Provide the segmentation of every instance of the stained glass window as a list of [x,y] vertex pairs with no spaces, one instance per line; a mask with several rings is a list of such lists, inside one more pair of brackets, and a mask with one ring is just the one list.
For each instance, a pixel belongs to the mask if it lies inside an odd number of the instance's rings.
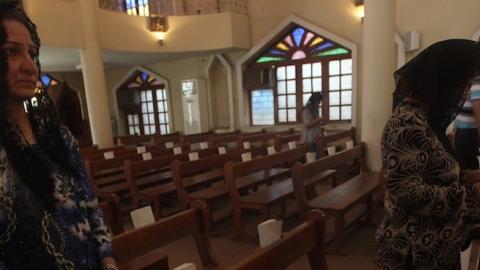
[[42,74],[40,79],[41,79],[42,84],[44,85],[45,89],[47,89],[52,86],[57,85],[61,82],[50,75],[48,74]]
[[125,6],[127,14],[131,15],[144,16],[149,16],[149,7],[148,0],[125,0]]
[[257,63],[278,62],[292,60],[300,60],[313,57],[344,55],[350,54],[349,50],[334,42],[310,31],[300,26],[295,26],[288,34],[279,40],[256,60]]
[[[314,92],[320,92],[324,95],[322,102],[319,106],[320,117],[331,121],[352,120],[352,88],[353,81],[352,54],[350,50],[336,42],[298,25],[291,25],[288,31],[274,39],[271,46],[267,48],[256,58],[252,59],[247,68],[258,69],[271,68],[275,70],[275,80],[273,92],[274,98],[274,118],[276,124],[287,124],[302,123],[300,118],[303,107]],[[254,105],[252,101],[252,115],[254,115]],[[255,118],[252,116],[252,124],[255,124]]]
[[171,133],[170,124],[169,95],[167,90],[164,85],[160,82],[152,75],[142,71],[137,71],[124,85],[125,91],[139,91],[139,106],[128,113],[127,118],[128,130],[130,135],[141,134],[149,135],[158,133],[161,134],[166,134]]

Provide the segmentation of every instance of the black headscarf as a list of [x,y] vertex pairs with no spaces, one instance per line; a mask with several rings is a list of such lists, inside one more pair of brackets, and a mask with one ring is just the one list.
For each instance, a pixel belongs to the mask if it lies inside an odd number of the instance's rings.
[[480,73],[480,43],[471,40],[455,39],[451,39],[438,42],[430,46],[394,73],[396,88],[394,92],[394,108],[402,100],[406,97],[410,97],[421,103],[427,114],[427,121],[437,136],[444,146],[449,152],[454,153],[453,147],[450,144],[446,135],[446,129],[456,116],[463,103],[463,97],[466,88],[474,77]]
[[[11,122],[6,109],[6,103],[10,90],[6,80],[6,75],[8,71],[8,59],[4,52],[0,49],[0,146],[5,149],[9,160],[21,179],[41,200],[47,208],[51,208],[55,202],[53,194],[54,186],[51,170],[26,142],[16,124]],[[69,161],[67,147],[60,130],[60,124],[52,102],[42,86],[35,90],[35,98],[25,101],[26,111],[37,140],[37,144],[51,160],[73,175],[78,171]],[[0,48],[6,43],[8,37],[3,23],[6,19],[20,22],[27,28],[35,47],[40,48],[40,41],[35,25],[19,6],[19,2],[12,0],[0,0]],[[38,56],[33,59],[37,66],[40,74],[40,65]]]

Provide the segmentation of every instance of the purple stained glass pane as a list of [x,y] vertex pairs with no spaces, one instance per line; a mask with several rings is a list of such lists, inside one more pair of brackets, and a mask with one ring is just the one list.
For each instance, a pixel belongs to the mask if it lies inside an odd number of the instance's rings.
[[149,75],[144,72],[142,72],[141,75],[141,77],[143,81],[147,81],[148,76]]
[[310,32],[309,31],[306,35],[305,41],[304,41],[303,45],[305,46],[314,36],[314,34]]
[[335,45],[331,42],[328,42],[324,43],[320,45],[311,51],[314,52],[322,50],[333,47]]
[[273,49],[268,52],[273,55],[284,55],[285,53],[281,51]]
[[306,58],[306,54],[301,50],[299,50],[295,52],[292,56],[292,60],[297,60]]
[[303,36],[305,33],[305,29],[298,27],[292,33],[293,36],[296,44],[296,47],[299,47],[301,43]]
[[289,35],[285,38],[285,42],[291,47],[294,47],[292,40],[290,35]]

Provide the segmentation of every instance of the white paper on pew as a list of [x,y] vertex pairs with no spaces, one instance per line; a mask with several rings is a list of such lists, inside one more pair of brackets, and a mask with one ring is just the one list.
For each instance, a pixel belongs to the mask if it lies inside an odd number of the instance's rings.
[[187,263],[183,264],[173,269],[174,270],[197,270],[197,268],[195,264],[193,263]]
[[316,159],[316,153],[314,152],[307,152],[306,155],[306,163],[311,163],[315,161]]
[[218,151],[219,155],[227,154],[226,153],[226,148],[222,146],[223,147],[218,147]]
[[292,141],[288,143],[288,145],[289,149],[293,149],[296,148],[296,141]]
[[354,143],[353,140],[349,140],[347,141],[346,142],[346,149],[352,149],[354,147]]
[[330,156],[335,155],[336,151],[336,146],[329,146],[327,149],[329,157]]
[[243,148],[246,149],[250,149],[250,142],[243,142]]
[[153,159],[152,158],[152,154],[149,152],[145,152],[147,153],[142,153],[142,158],[144,161],[149,160]]
[[208,147],[208,142],[201,142],[200,145],[200,149],[207,149]]
[[120,146],[123,145],[123,144],[120,138],[117,138],[116,143],[116,144]]
[[266,247],[273,243],[279,239],[281,238],[283,220],[278,221],[274,219],[270,219],[260,224],[259,224],[257,228],[258,229],[259,241],[260,247]]
[[150,206],[146,206],[146,207],[141,208],[131,211],[130,214],[135,229],[151,224],[155,222],[152,210]]
[[182,152],[182,148],[180,147],[175,147],[173,150],[175,155],[181,154]]
[[276,153],[275,147],[273,146],[269,146],[267,149],[268,155],[271,155]]
[[195,161],[199,159],[199,155],[198,152],[193,152],[188,154],[189,160],[190,161]]
[[141,147],[137,147],[137,154],[141,154],[146,152],[146,146],[139,146]]
[[472,245],[471,243],[470,245],[465,251],[461,252],[461,269],[463,270],[467,270],[469,265],[471,255],[471,251]]
[[104,159],[106,160],[110,159],[114,159],[114,152],[112,151],[108,151],[110,152],[106,152],[102,155],[104,155]]
[[252,156],[251,152],[245,152],[247,153],[242,153],[241,156],[243,162],[250,161],[252,160]]
[[167,142],[166,144],[165,142],[165,146],[168,150],[169,149],[174,147],[174,143],[172,142]]

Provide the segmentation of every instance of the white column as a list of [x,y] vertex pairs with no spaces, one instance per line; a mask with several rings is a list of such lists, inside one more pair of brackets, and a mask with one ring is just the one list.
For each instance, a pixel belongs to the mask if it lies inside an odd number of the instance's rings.
[[395,70],[396,55],[394,38],[395,34],[395,14],[396,0],[365,0],[365,16],[363,24],[363,64],[362,68],[363,78],[363,83],[360,97],[361,105],[361,138],[367,145],[367,160],[372,170],[379,170],[381,167],[381,150],[380,145],[381,135],[385,124],[391,114],[392,106],[392,94],[394,87],[393,73]]
[[101,52],[98,41],[97,18],[97,8],[98,1],[94,0],[81,0],[81,10],[83,21],[85,40],[85,49],[80,49],[80,56],[86,96],[90,126],[92,134],[93,143],[101,147],[108,147],[113,145],[113,140],[109,106],[105,75]]

